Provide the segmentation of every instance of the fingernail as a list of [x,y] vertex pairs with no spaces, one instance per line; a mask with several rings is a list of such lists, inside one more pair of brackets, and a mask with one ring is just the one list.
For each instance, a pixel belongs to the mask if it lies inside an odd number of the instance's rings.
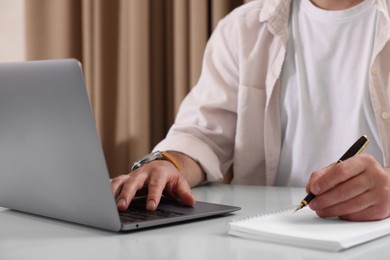
[[316,195],[320,193],[320,189],[318,185],[317,184],[314,184],[313,186],[312,184],[311,191],[314,195]]
[[148,210],[155,210],[156,206],[156,204],[154,200],[150,200],[147,202],[147,206],[146,206]]
[[125,200],[123,199],[121,199],[117,201],[117,207],[120,208],[124,208],[125,206]]

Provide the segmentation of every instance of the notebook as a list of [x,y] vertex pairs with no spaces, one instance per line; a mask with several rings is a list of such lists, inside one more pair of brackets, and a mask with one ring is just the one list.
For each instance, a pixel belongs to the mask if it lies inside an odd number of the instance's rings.
[[340,251],[384,236],[390,234],[390,219],[378,221],[364,222],[353,222],[342,220],[338,218],[319,218],[308,206],[298,211],[294,212],[296,206],[272,212],[234,220],[229,223],[229,234],[236,236],[267,242],[277,243],[330,251]]
[[139,229],[224,214],[240,209],[238,207],[202,202],[198,201],[194,207],[185,207],[178,202],[164,197],[156,212],[146,212],[145,207],[145,197],[140,197],[132,202],[128,212],[122,215],[122,222],[112,193],[109,175],[84,82],[81,66],[77,59],[6,63],[0,64],[0,206],[15,210],[114,231]]

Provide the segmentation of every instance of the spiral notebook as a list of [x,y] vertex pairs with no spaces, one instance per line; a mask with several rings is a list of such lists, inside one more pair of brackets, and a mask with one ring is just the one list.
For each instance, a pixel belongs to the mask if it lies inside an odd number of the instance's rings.
[[390,234],[390,218],[381,221],[359,222],[355,222],[345,221],[338,218],[319,218],[308,206],[294,213],[295,206],[293,207],[284,209],[273,212],[247,217],[231,221],[229,224],[229,229],[228,233],[232,235],[262,241],[324,250],[331,251],[340,251]]

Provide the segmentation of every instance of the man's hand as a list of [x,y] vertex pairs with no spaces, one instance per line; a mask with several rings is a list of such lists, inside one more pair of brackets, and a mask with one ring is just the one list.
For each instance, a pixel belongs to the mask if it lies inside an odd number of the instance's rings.
[[[189,157],[183,154],[175,152],[171,152],[178,161],[181,166],[181,173],[171,162],[164,160],[157,160],[144,165],[136,170],[126,175],[122,175],[115,178],[111,181],[112,190],[117,202],[118,209],[122,211],[126,210],[137,192],[146,191],[147,195],[146,209],[152,211],[156,209],[163,194],[172,198],[176,198],[186,205],[192,206],[196,203],[190,187],[197,185],[206,179],[204,173],[199,164]],[[187,179],[183,174],[188,174]]]
[[333,217],[337,216],[345,220],[358,221],[367,221],[384,219],[390,216],[390,169],[382,167],[372,156],[365,154],[360,154],[349,159],[329,166],[313,173],[305,189],[311,192],[317,197],[309,203],[310,208],[316,212],[319,217]]

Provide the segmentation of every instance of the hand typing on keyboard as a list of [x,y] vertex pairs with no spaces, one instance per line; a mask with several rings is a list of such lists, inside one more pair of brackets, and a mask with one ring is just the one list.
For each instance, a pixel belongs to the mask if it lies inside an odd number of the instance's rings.
[[175,152],[170,152],[175,158],[180,165],[180,172],[171,162],[164,160],[158,160],[148,163],[128,174],[119,176],[113,179],[111,183],[113,192],[117,202],[117,206],[120,211],[125,211],[136,194],[141,191],[147,191],[146,209],[153,212],[157,207],[163,194],[170,197],[180,200],[184,204],[190,206],[194,206],[195,200],[190,188],[201,183],[205,180],[205,175],[198,163],[191,158],[183,154]]

